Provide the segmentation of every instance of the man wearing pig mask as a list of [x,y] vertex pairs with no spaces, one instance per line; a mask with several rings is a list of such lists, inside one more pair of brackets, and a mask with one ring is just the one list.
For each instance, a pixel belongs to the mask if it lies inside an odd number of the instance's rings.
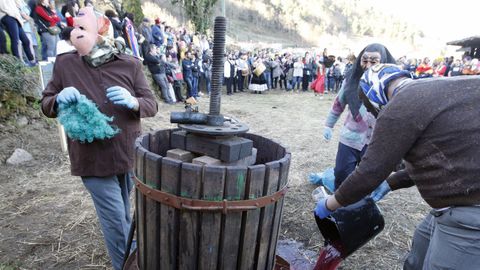
[[96,104],[101,113],[113,118],[112,124],[122,130],[112,138],[85,143],[68,138],[68,146],[72,175],[80,176],[94,203],[106,244],[114,269],[121,269],[131,222],[129,194],[133,186],[132,173],[134,162],[134,141],[141,132],[140,118],[154,116],[159,108],[144,76],[141,62],[136,58],[123,54],[116,49],[113,42],[113,31],[109,19],[94,11],[91,6],[80,9],[78,16],[74,18],[74,27],[70,35],[70,40],[76,51],[58,55],[54,67],[52,77],[45,89],[41,101],[43,113],[49,117],[56,118],[60,104],[76,103],[82,95]]

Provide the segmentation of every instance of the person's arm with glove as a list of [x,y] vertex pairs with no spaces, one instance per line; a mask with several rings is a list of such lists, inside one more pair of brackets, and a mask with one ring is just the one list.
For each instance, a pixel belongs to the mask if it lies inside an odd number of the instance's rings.
[[391,189],[386,179],[371,193],[370,197],[376,202],[377,202],[382,199],[385,195],[391,191]]
[[74,87],[70,85],[66,87],[63,84],[60,78],[57,74],[59,74],[63,71],[61,65],[54,65],[51,80],[50,80],[42,93],[41,104],[41,109],[44,115],[50,118],[56,118],[58,111],[58,104],[66,104],[73,103],[77,102],[81,94],[79,90]]
[[133,82],[133,89],[126,89],[120,86],[112,86],[107,89],[107,98],[115,104],[118,105],[124,106],[134,111],[136,116],[140,118],[147,117],[151,117],[155,115],[158,110],[158,106],[152,91],[151,91],[143,73],[143,67],[140,61],[135,61],[136,67],[135,74]]
[[73,103],[77,102],[80,98],[80,92],[74,87],[66,87],[57,95],[56,100],[57,104],[66,104]]
[[405,169],[403,169],[391,174],[385,181],[384,181],[371,193],[370,197],[376,202],[380,200],[388,193],[392,191],[413,186],[414,184],[413,180],[410,177]]
[[118,86],[111,86],[113,87],[109,87],[106,91],[107,93],[106,95],[109,99],[111,101],[115,104],[124,106],[135,111],[139,111],[139,103],[137,99],[126,89],[122,87]]
[[342,86],[337,96],[335,97],[334,102],[331,109],[328,114],[326,119],[324,128],[323,133],[324,138],[328,141],[332,138],[333,128],[343,112],[345,110],[346,104],[342,98],[344,90],[343,91],[344,87]]

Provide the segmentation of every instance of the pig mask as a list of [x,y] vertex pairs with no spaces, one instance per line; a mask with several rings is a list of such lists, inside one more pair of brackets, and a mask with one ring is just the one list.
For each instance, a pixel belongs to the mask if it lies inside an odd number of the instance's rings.
[[96,44],[103,42],[103,36],[108,32],[110,25],[110,21],[106,17],[101,14],[95,12],[92,7],[85,7],[80,9],[78,15],[74,19],[74,28],[71,33],[70,40],[73,46],[76,48],[79,55],[84,56],[89,54],[92,50]]

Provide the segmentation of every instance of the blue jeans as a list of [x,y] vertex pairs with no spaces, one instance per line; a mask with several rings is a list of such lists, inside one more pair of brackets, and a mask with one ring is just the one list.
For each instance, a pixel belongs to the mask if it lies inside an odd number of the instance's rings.
[[293,76],[292,85],[292,89],[295,89],[295,85],[297,88],[297,90],[300,88],[302,80],[302,77],[300,76],[295,76],[294,78]]
[[199,77],[193,76],[192,83],[192,96],[196,98],[196,97],[200,96],[198,94],[198,87]]
[[269,72],[265,71],[263,74],[267,83],[267,85],[268,89],[272,89],[272,85],[271,72]]
[[339,142],[339,144],[336,157],[336,161],[334,170],[335,180],[335,191],[339,187],[344,180],[354,171],[357,165],[366,151],[368,145],[365,145],[361,151],[350,147]]
[[189,76],[184,76],[184,80],[186,84],[187,88],[187,98],[191,97],[192,95],[193,97],[193,87],[192,80],[193,82],[193,77]]
[[32,52],[30,48],[30,42],[19,22],[15,18],[8,15],[6,15],[0,20],[4,24],[8,34],[9,34],[11,42],[11,48],[12,54],[18,58],[20,58],[19,45],[19,41],[21,41],[23,49],[25,52],[28,60],[33,61],[34,59]]
[[152,76],[155,82],[160,86],[162,97],[166,103],[172,103],[173,101],[173,97],[170,96],[169,89],[169,83],[165,73],[155,73],[157,74],[152,74]]
[[[53,35],[48,32],[45,32],[41,33],[42,53],[42,60],[47,60],[47,57],[55,57],[56,55],[56,48],[58,40],[59,40],[58,35]],[[44,49],[46,54],[44,56]]]
[[205,82],[205,88],[207,92],[208,95],[210,95],[211,89],[211,78],[207,76],[204,73],[203,77]]
[[82,181],[92,197],[105,241],[110,257],[112,261],[112,265],[115,270],[121,270],[127,244],[129,232],[132,220],[130,213],[130,207],[129,194],[133,187],[132,174],[128,174],[105,177],[82,177]]

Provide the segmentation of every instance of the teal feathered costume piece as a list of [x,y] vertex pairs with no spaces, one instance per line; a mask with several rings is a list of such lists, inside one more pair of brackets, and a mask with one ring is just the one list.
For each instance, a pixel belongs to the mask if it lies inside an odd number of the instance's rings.
[[82,95],[76,103],[60,104],[58,110],[59,108],[58,118],[60,122],[64,127],[68,137],[73,140],[77,140],[83,143],[88,142],[90,143],[97,139],[101,140],[111,138],[121,131],[108,123],[113,121],[113,117],[108,117],[98,110],[97,105]]

